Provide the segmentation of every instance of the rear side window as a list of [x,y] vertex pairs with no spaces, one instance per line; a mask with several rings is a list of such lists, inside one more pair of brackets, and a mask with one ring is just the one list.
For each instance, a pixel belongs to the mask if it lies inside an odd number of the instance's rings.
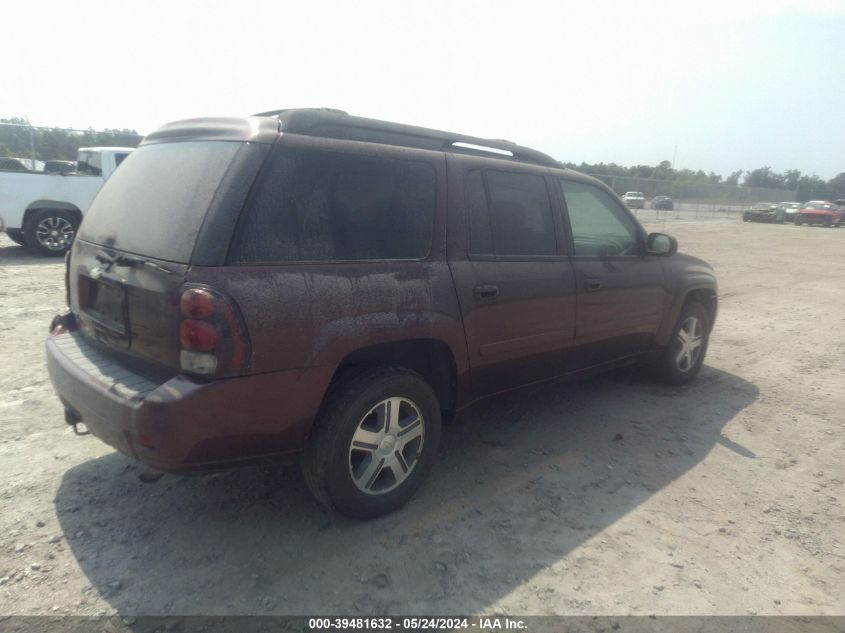
[[79,235],[80,239],[122,250],[165,260],[183,263],[189,262],[195,241],[211,201],[223,176],[241,144],[237,142],[202,141],[154,144],[141,147],[133,152],[132,158],[108,179],[94,200],[84,218]]
[[233,263],[267,263],[293,261],[420,259],[428,255],[432,239],[436,191],[435,173],[431,165],[423,162],[359,155],[282,148],[272,156],[252,195],[233,244],[230,259]]
[[540,256],[556,254],[555,230],[550,201],[544,178],[536,175],[494,171],[473,170],[467,173],[465,183],[469,230],[469,252],[473,254],[491,254],[507,256]]

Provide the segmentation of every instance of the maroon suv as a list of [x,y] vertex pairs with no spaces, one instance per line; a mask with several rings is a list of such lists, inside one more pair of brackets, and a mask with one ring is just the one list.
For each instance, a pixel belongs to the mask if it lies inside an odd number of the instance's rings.
[[86,215],[67,262],[69,311],[54,319],[47,345],[48,369],[70,425],[82,422],[96,437],[158,471],[207,472],[299,452],[308,488],[324,503],[350,516],[371,517],[394,509],[410,497],[432,466],[443,418],[481,398],[520,386],[636,363],[649,363],[671,384],[687,383],[700,371],[716,312],[716,282],[712,269],[701,260],[678,253],[674,238],[645,231],[608,186],[566,168],[547,155],[515,144],[360,118],[331,110],[287,110],[242,119],[202,119],[172,123],[150,135],[103,187]]

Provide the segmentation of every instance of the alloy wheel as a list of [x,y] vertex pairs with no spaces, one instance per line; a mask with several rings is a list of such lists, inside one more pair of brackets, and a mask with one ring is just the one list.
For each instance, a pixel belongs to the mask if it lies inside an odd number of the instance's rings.
[[358,489],[369,495],[380,495],[395,489],[409,477],[419,462],[425,437],[425,426],[423,417],[419,409],[411,400],[401,397],[390,397],[376,404],[360,421],[352,438],[349,451],[349,470],[353,481]]
[[36,227],[35,235],[40,245],[49,250],[54,251],[66,250],[71,244],[73,240],[75,232],[72,223],[64,218],[56,216],[50,216],[40,221]]
[[696,316],[689,316],[684,321],[679,329],[675,339],[675,364],[679,371],[684,372],[688,372],[695,366],[701,355],[703,343],[704,342],[701,322]]

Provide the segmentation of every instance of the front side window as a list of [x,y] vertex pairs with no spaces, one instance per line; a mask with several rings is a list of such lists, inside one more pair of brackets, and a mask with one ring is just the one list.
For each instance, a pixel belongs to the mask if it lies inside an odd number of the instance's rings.
[[489,170],[485,172],[474,170],[466,175],[465,184],[469,231],[469,252],[473,254],[491,254],[507,256],[544,256],[555,255],[557,251],[554,222],[549,198],[544,178],[540,176]]
[[639,250],[638,233],[634,222],[606,191],[596,186],[578,181],[559,180],[569,218],[574,245],[574,256],[599,256],[603,257],[636,254]]
[[368,156],[284,148],[273,155],[247,206],[246,214],[234,242],[230,260],[236,263],[263,263],[293,261],[369,260],[376,259],[421,259],[428,255],[432,239],[436,192],[436,180],[433,167],[429,163]]

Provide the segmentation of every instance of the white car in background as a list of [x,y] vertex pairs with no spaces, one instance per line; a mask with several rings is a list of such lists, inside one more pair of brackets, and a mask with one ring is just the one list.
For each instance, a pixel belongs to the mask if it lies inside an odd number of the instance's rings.
[[624,203],[628,208],[635,209],[643,209],[645,205],[645,195],[641,192],[627,192],[621,197]]
[[794,222],[795,218],[798,213],[799,209],[801,208],[801,204],[797,202],[787,202],[780,202],[779,205],[783,211],[783,218],[785,222]]
[[84,214],[102,185],[134,148],[120,147],[79,148],[77,156],[77,171],[72,173],[52,173],[41,171],[0,171],[0,230],[4,230],[13,241],[43,255],[61,256],[69,249]]

